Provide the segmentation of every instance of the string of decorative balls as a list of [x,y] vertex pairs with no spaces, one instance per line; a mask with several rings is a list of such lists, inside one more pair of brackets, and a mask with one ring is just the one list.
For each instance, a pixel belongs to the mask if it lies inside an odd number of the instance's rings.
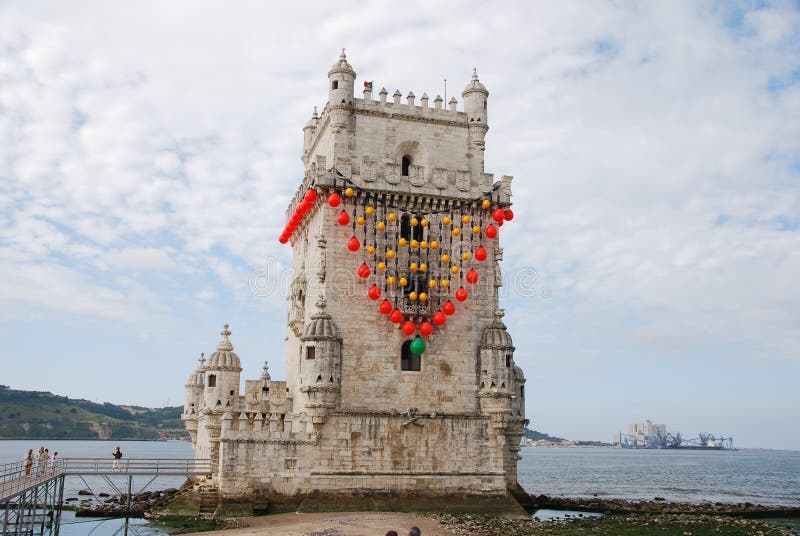
[[[356,271],[361,279],[376,278],[366,293],[371,300],[377,301],[384,296],[378,307],[380,314],[387,315],[392,324],[399,324],[403,333],[408,336],[419,334],[411,341],[410,350],[415,356],[424,353],[426,346],[422,337],[429,337],[436,327],[445,326],[448,317],[456,313],[456,306],[450,299],[450,292],[457,302],[465,302],[469,296],[464,284],[476,285],[480,277],[476,267],[488,257],[483,239],[494,240],[498,235],[498,228],[515,217],[512,210],[498,208],[493,202],[490,194],[453,204],[435,203],[427,210],[392,205],[387,195],[360,189],[344,178],[327,199],[328,206],[341,209],[336,219],[339,226],[352,226],[352,236],[346,242],[347,249],[354,253],[361,251],[365,259]],[[280,243],[286,243],[317,200],[316,192],[311,188],[304,195],[279,238]],[[430,317],[418,324],[407,318],[403,311],[415,318]]]

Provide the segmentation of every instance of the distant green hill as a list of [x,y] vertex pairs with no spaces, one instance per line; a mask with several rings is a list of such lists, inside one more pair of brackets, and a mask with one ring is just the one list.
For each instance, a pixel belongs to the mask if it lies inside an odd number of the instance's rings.
[[169,438],[189,439],[180,418],[182,407],[171,407],[154,409],[135,406],[121,406],[108,403],[100,404],[81,399],[72,399],[47,392],[14,390],[6,386],[0,386],[0,439],[116,439],[149,440]]
[[543,440],[550,441],[556,443],[560,443],[565,441],[565,438],[556,437],[527,428],[524,428],[523,437],[531,439],[535,441]]

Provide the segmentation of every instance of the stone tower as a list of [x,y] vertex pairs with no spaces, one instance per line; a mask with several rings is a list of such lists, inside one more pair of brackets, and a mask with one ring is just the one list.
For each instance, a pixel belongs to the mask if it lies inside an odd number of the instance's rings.
[[[524,424],[524,375],[514,361],[514,348],[499,306],[500,270],[499,228],[511,219],[511,176],[497,180],[484,170],[485,137],[488,131],[488,92],[474,71],[463,92],[464,112],[453,98],[445,110],[442,97],[414,96],[380,90],[374,101],[372,83],[364,83],[363,98],[354,98],[356,73],[343,52],[328,73],[328,103],[303,126],[303,179],[287,211],[289,222],[279,240],[291,246],[293,277],[287,302],[286,381],[247,380],[244,396],[238,396],[239,359],[232,352],[226,325],[219,348],[195,374],[203,375],[201,395],[196,393],[197,378],[190,379],[184,418],[190,431],[195,427],[197,457],[211,456],[221,494],[230,501],[266,496],[277,503],[312,493],[319,495],[362,492],[391,497],[423,496],[428,499],[478,496],[487,500],[507,499],[507,490],[515,486],[519,446]],[[200,417],[193,421],[191,404],[201,404]]]

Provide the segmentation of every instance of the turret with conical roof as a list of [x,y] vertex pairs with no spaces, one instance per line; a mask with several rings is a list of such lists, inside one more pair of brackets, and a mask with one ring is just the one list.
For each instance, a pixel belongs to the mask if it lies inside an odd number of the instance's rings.
[[345,49],[343,48],[337,62],[331,68],[328,73],[329,83],[329,106],[343,105],[352,105],[354,94],[354,84],[356,77],[356,73],[346,59]]
[[181,418],[185,423],[193,444],[196,442],[197,426],[197,421],[203,402],[203,392],[205,380],[205,362],[204,353],[201,352],[196,369],[190,374],[185,385],[185,396],[184,409]]
[[325,310],[326,303],[323,298],[317,304],[318,311],[312,315],[301,340],[301,360],[300,364],[301,392],[308,396],[305,406],[313,425],[322,425],[328,413],[337,407],[341,389],[341,340],[337,328],[330,315]]
[[227,323],[221,332],[222,337],[215,351],[210,357],[206,366],[204,394],[205,407],[214,412],[234,409],[239,393],[240,373],[242,369],[239,356],[234,352],[234,348],[229,338],[231,334]]

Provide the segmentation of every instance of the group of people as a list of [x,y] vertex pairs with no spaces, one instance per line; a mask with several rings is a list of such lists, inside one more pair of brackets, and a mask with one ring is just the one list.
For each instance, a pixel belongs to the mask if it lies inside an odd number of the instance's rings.
[[[414,526],[415,527],[411,527],[409,531],[408,536],[421,536],[421,531],[418,527]],[[393,530],[391,530],[387,532],[385,536],[399,536],[397,532]]]
[[51,455],[48,448],[42,446],[35,454],[33,449],[29,449],[25,455],[23,460],[25,469],[25,475],[29,478],[34,475],[45,475],[48,471],[52,471],[57,467],[58,461],[58,452],[54,451]]

